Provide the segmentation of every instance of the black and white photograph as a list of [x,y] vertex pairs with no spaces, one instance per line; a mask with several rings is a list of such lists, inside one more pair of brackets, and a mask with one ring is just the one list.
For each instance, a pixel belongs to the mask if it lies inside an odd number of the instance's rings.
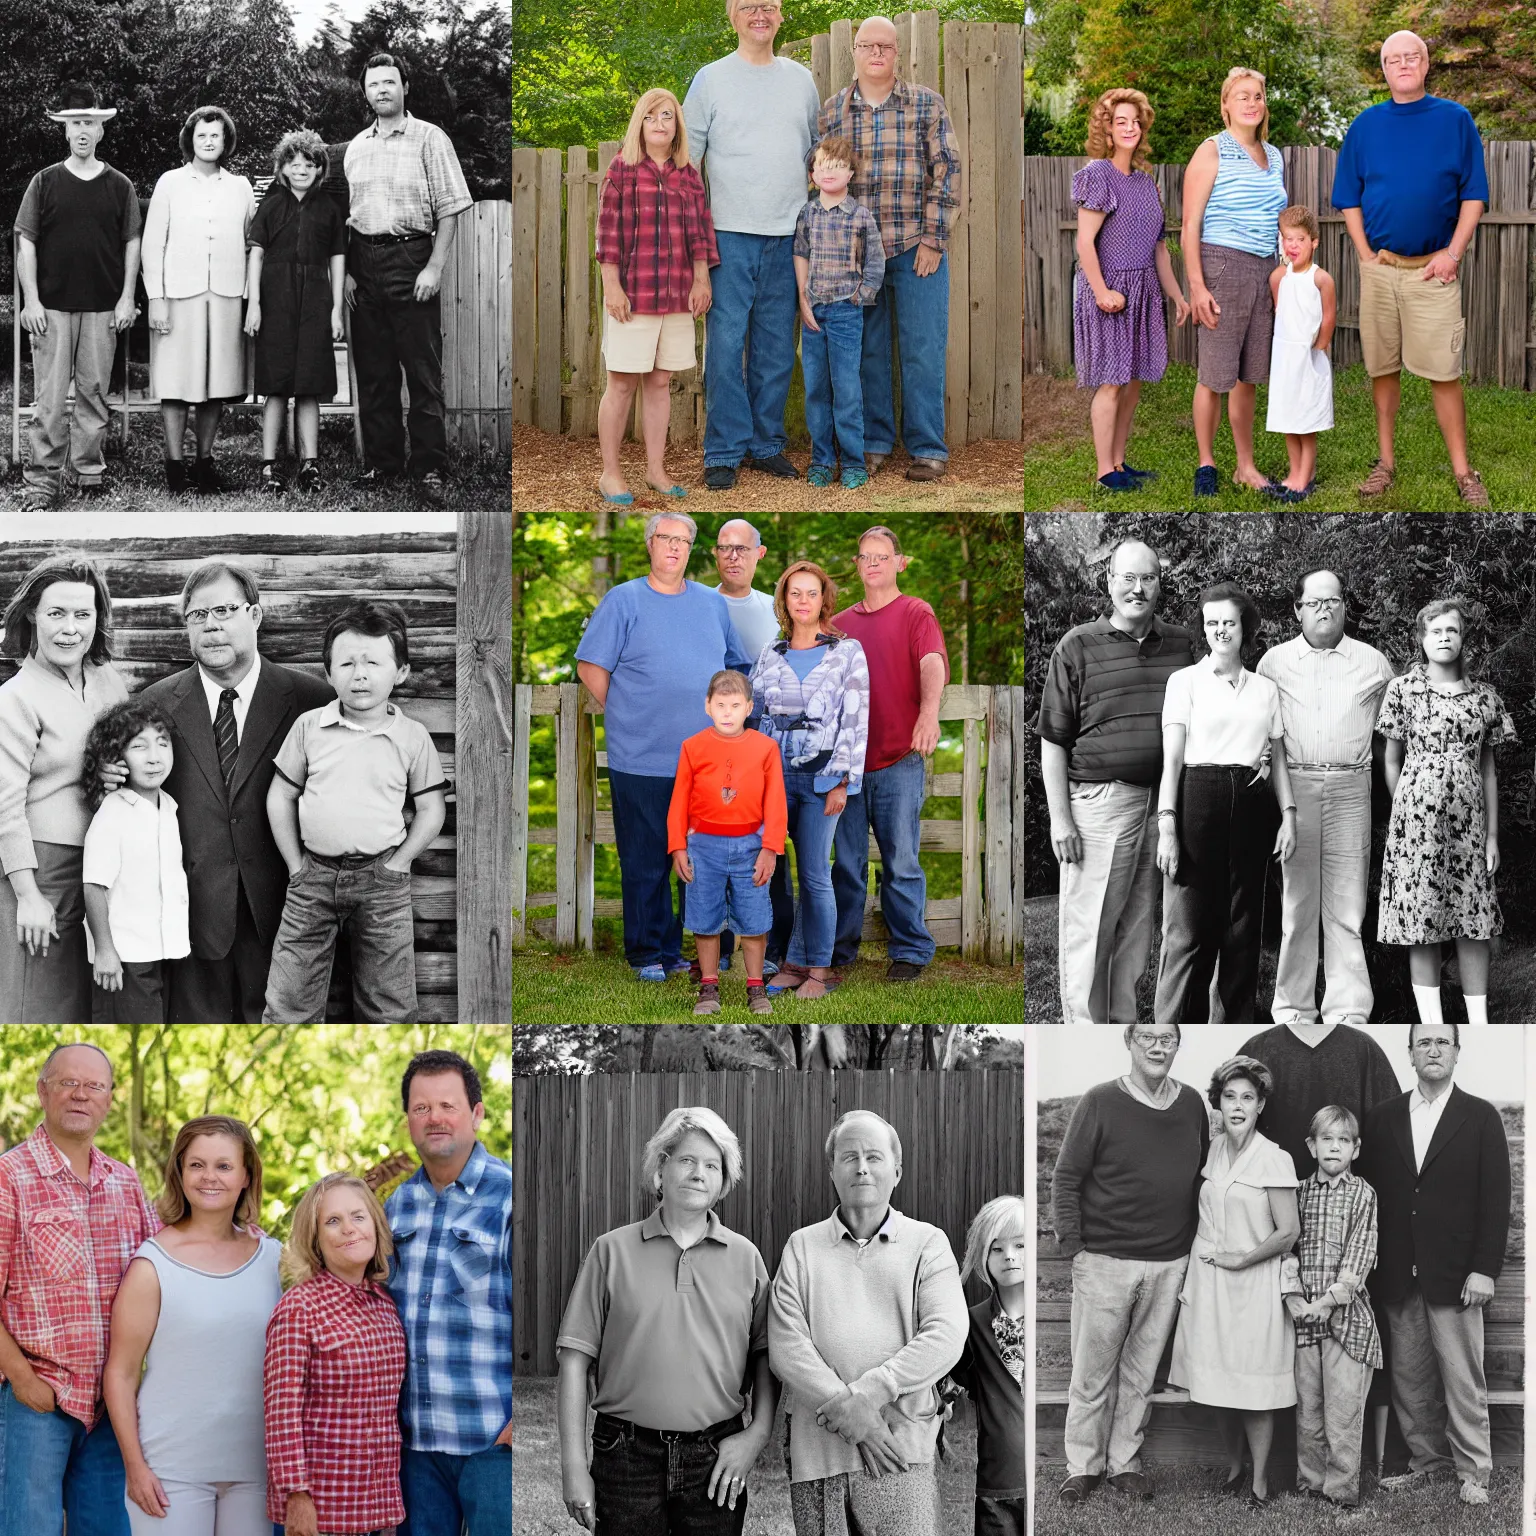
[[1536,735],[1536,645],[1528,625],[1536,588],[1529,543],[1535,524],[1529,515],[1101,514],[1037,514],[1026,518],[1024,707],[1033,729],[1026,735],[1025,1020],[1040,1024],[1520,1022],[1536,1016],[1536,923],[1532,748]]
[[1024,1394],[1027,1224],[1023,1026],[516,1026],[513,1031],[514,1536],[586,1531],[704,1536],[852,1536],[852,1532],[1025,1536],[1027,1471]]

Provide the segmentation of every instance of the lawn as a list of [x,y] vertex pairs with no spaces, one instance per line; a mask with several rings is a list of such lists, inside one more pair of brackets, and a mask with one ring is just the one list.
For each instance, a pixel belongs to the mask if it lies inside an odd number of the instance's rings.
[[[1068,395],[1059,380],[1026,380],[1026,420],[1032,399],[1051,423],[1045,434],[1033,440],[1025,458],[1024,505],[1028,511],[1135,510],[1266,510],[1279,504],[1231,484],[1234,456],[1225,420],[1216,440],[1219,495],[1195,500],[1191,489],[1198,458],[1190,413],[1196,373],[1187,365],[1172,365],[1162,383],[1144,386],[1127,453],[1129,462],[1160,475],[1141,492],[1116,494],[1098,491],[1087,411],[1090,389]],[[1378,451],[1369,383],[1362,365],[1354,365],[1335,376],[1335,429],[1320,435],[1316,493],[1298,508],[1314,512],[1371,510],[1454,511],[1461,507],[1425,382],[1405,374],[1396,441],[1397,481],[1388,493],[1366,502],[1355,493]],[[1481,474],[1495,510],[1513,510],[1530,505],[1531,443],[1536,410],[1530,393],[1479,385],[1467,387],[1471,463]],[[1284,438],[1263,431],[1268,388],[1259,386],[1255,434],[1257,464],[1264,473],[1279,477],[1287,471]]]

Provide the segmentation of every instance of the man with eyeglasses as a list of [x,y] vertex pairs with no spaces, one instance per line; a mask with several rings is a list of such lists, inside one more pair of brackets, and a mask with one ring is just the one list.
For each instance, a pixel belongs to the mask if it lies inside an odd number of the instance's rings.
[[140,1245],[162,1228],[133,1170],[96,1149],[94,1139],[109,1112],[114,1078],[112,1063],[98,1046],[70,1042],[55,1048],[43,1064],[36,1085],[44,1120],[23,1142],[0,1157],[0,1521],[4,1536],[53,1536],[62,1531],[67,1508],[70,1536],[129,1536],[123,1460],[100,1393],[112,1306],[123,1275]]
[[1142,1499],[1153,1497],[1152,1480],[1140,1468],[1140,1454],[1157,1366],[1177,1320],[1181,1292],[1196,1231],[1200,1176],[1211,1142],[1204,1097],[1170,1075],[1182,1039],[1180,1026],[1140,1027],[1132,1023],[1123,1030],[1131,1061],[1129,1073],[1089,1089],[1075,1105],[1054,1169],[1052,1191],[1054,1225],[1060,1253],[1072,1260],[1071,1377],[1064,1442],[1068,1474],[1058,1493],[1062,1505],[1080,1504],[1105,1478],[1123,1494]]
[[1129,1023],[1137,1020],[1136,985],[1149,959],[1158,891],[1156,794],[1163,767],[1161,717],[1168,676],[1193,664],[1194,632],[1156,617],[1161,595],[1159,556],[1145,543],[1126,539],[1111,549],[1107,582],[1111,614],[1067,631],[1052,652],[1035,727],[1041,738],[1041,770],[1049,809],[1052,850],[1059,863],[1058,936],[1059,985],[1063,1023]]
[[[1282,864],[1283,894],[1281,943],[1272,1013],[1276,1023],[1366,1023],[1375,1003],[1360,933],[1366,908],[1371,839],[1371,776],[1375,721],[1393,668],[1381,651],[1345,633],[1347,606],[1340,577],[1323,568],[1301,575],[1293,587],[1293,605],[1302,633],[1264,653],[1254,670],[1278,687],[1292,797],[1296,804],[1296,851]],[[1316,999],[1320,925],[1325,978],[1321,1006]]]
[[1460,1051],[1459,1024],[1410,1024],[1409,1051],[1417,1082],[1413,1089],[1375,1108],[1362,1127],[1360,1173],[1377,1193],[1379,1250],[1371,1291],[1390,1321],[1392,1402],[1410,1452],[1410,1471],[1380,1481],[1386,1492],[1414,1489],[1456,1475],[1463,1504],[1486,1506],[1492,1467],[1491,1438],[1484,1356],[1484,1314],[1504,1264],[1510,1223],[1511,1173],[1507,1136],[1496,1105],[1462,1091],[1452,1082]]

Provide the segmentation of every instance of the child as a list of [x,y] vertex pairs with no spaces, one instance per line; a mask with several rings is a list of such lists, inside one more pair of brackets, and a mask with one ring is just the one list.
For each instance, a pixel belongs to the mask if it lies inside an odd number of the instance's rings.
[[[289,868],[290,882],[271,961],[263,1022],[323,1022],[336,942],[344,931],[350,941],[354,1006],[351,1022],[417,1022],[410,867],[444,825],[446,780],[427,729],[400,711],[389,696],[410,674],[405,615],[395,602],[357,601],[331,621],[324,634],[322,659],[337,700],[298,716],[277,755],[266,807],[275,842]],[[402,809],[409,798],[416,810],[407,833]]]
[[1376,1323],[1363,1282],[1377,1260],[1377,1199],[1372,1187],[1349,1170],[1360,1148],[1358,1119],[1348,1110],[1333,1104],[1316,1112],[1306,1144],[1319,1169],[1299,1187],[1301,1293],[1284,1296],[1285,1304],[1295,1324],[1297,1412],[1298,1490],[1334,1505],[1350,1509],[1358,1504],[1363,1416],[1373,1373],[1383,1363]]
[[[86,742],[81,779],[93,816],[83,847],[83,896],[93,953],[93,1023],[167,1023],[163,961],[190,955],[188,883],[184,867],[175,800],[161,788],[174,762],[170,723],[159,707],[140,696],[112,707],[95,721]],[[128,780],[115,790],[106,789],[99,777],[102,764],[126,763]]]
[[805,390],[805,417],[812,444],[812,460],[806,480],[815,487],[831,485],[840,450],[843,488],[856,489],[868,483],[864,452],[861,364],[864,308],[873,305],[884,277],[885,259],[881,234],[871,211],[848,195],[847,187],[859,164],[849,139],[829,136],[816,146],[812,176],[820,196],[805,203],[797,219],[792,251],[802,320],[801,353]]
[[687,495],[665,469],[664,458],[670,412],[671,373],[695,365],[695,320],[709,309],[712,296],[708,268],[720,264],[714,229],[699,173],[689,160],[687,133],[679,103],[670,91],[652,88],[636,102],[621,149],[610,164],[601,188],[595,247],[604,287],[603,357],[609,375],[597,416],[603,471],[597,486],[603,501],[628,506],[634,498],[619,467],[619,451],[637,387],[644,381],[642,420],[648,469],[646,484],[667,497]]
[[773,1011],[764,988],[763,963],[772,911],[767,885],[786,842],[787,808],[779,748],[770,738],[744,727],[754,699],[748,678],[735,670],[720,670],[710,680],[704,705],[714,725],[683,740],[668,816],[668,847],[676,874],[687,885],[684,918],[695,937],[701,977],[696,1016],[719,1013],[718,967],[720,932],[727,926],[739,937],[745,960],[748,1006],[754,1015]]
[[273,154],[275,177],[256,211],[249,233],[245,332],[255,338],[255,391],[265,397],[260,483],[262,492],[280,494],[286,489],[274,466],[290,396],[296,397],[296,426],[300,464],[296,483],[299,491],[318,491],[321,481],[318,466],[319,402],[333,400],[337,386],[334,345],[344,339],[345,220],[336,199],[318,190],[329,170],[328,152],[318,133],[298,129],[283,136]]
[[1306,499],[1314,490],[1318,432],[1333,427],[1332,373],[1327,353],[1337,314],[1336,289],[1332,277],[1312,263],[1319,237],[1317,216],[1305,205],[1292,205],[1279,214],[1279,231],[1288,269],[1275,268],[1269,279],[1275,310],[1266,430],[1286,434],[1290,471],[1283,481],[1270,481],[1264,493],[1289,504]]

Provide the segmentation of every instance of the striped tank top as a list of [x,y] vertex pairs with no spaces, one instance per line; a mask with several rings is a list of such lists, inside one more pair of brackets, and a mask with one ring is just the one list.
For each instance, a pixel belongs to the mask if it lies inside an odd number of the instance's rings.
[[1201,241],[1266,257],[1275,255],[1278,247],[1278,216],[1289,203],[1283,182],[1283,160],[1280,150],[1265,141],[1264,146],[1268,160],[1268,170],[1260,170],[1240,143],[1225,129],[1214,137],[1218,152],[1218,171],[1201,223]]

